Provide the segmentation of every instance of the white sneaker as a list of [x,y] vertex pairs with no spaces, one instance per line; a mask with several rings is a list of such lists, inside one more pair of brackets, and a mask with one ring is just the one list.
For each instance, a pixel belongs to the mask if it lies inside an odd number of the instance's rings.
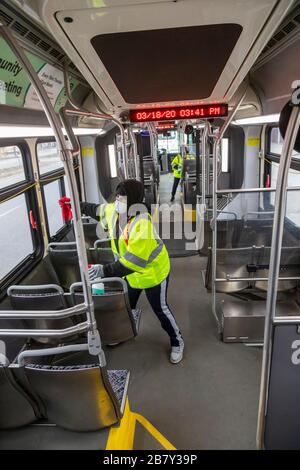
[[170,361],[171,363],[176,364],[180,362],[182,360],[183,356],[184,347],[184,343],[183,343],[178,346],[174,346],[171,348]]

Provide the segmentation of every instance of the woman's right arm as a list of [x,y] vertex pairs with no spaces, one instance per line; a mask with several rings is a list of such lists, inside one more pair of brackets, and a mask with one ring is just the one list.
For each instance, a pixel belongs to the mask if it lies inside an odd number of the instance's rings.
[[99,218],[99,204],[90,203],[86,202],[80,202],[81,212],[87,216],[89,216],[96,220],[100,219]]

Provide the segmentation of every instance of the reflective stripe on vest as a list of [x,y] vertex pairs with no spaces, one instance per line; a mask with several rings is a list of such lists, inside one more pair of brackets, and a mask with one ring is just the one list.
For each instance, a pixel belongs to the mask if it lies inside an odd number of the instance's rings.
[[153,251],[148,260],[148,263],[151,263],[161,252],[163,248],[164,244],[161,239],[157,240],[159,244],[158,245]]
[[106,204],[101,204],[100,207],[100,222],[103,228],[105,228],[107,225],[107,220],[105,214],[105,212]]
[[162,250],[164,245],[161,239],[158,240],[158,245],[152,252],[148,260],[146,260],[135,255],[127,251],[123,256],[124,259],[142,268],[144,268],[150,263],[160,254]]
[[146,267],[148,262],[142,258],[139,257],[127,251],[123,256],[124,259],[142,268],[144,268]]

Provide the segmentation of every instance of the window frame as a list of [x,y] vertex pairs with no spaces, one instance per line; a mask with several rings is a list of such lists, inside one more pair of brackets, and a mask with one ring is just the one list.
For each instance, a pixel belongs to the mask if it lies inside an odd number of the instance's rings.
[[38,228],[35,230],[30,228],[33,247],[33,253],[28,255],[20,262],[0,280],[0,300],[6,296],[6,291],[9,285],[20,282],[40,261],[42,259],[44,252],[44,245],[39,208],[35,188],[33,185],[35,184],[32,165],[30,149],[25,139],[17,139],[5,138],[0,140],[0,146],[17,146],[20,150],[22,155],[25,175],[26,180],[8,186],[4,188],[0,189],[0,203],[18,196],[24,194],[28,214],[31,209],[33,211]]
[[57,175],[57,178],[54,178],[50,181],[40,181],[41,189],[41,193],[45,214],[47,235],[48,235],[49,242],[56,242],[62,239],[66,235],[69,230],[69,225],[63,222],[61,227],[54,235],[50,236],[50,228],[49,224],[47,207],[44,188],[49,184],[56,182],[58,182],[59,188],[60,197],[62,197],[63,192],[65,188],[64,181],[64,172],[60,172],[60,175]]
[[13,146],[18,147],[21,153],[22,157],[24,171],[24,175],[25,179],[21,181],[12,184],[4,187],[5,188],[0,188],[0,201],[1,199],[1,195],[6,194],[15,193],[16,188],[25,187],[30,183],[34,182],[33,174],[33,170],[30,155],[30,151],[26,141],[22,139],[14,140],[10,138],[6,139],[0,138],[0,147],[8,147]]
[[[44,187],[48,184],[56,181],[60,182],[59,183],[60,198],[64,194],[66,189],[64,180],[65,174],[64,165],[60,168],[50,171],[46,173],[40,174],[40,169],[38,164],[39,179],[41,188],[41,194],[43,203],[46,222],[46,228],[49,242],[57,242],[61,240],[69,232],[70,228],[70,224],[64,223],[61,227],[55,234],[51,236],[50,232],[46,202]],[[78,170],[77,168],[79,163],[78,158],[74,158],[73,164],[75,172],[77,187],[80,196],[80,187]],[[35,149],[36,155],[37,157],[37,144],[43,143],[56,142],[55,138],[51,137],[45,138],[41,137],[36,140]],[[37,161],[38,163],[38,156]]]
[[50,177],[53,175],[55,175],[60,172],[64,172],[64,166],[62,161],[62,167],[43,173],[42,172],[41,174],[39,161],[38,156],[38,144],[56,142],[55,138],[54,137],[44,138],[41,137],[36,140],[35,149],[36,156],[37,160],[38,171],[40,180],[45,179],[45,177]]
[[[278,128],[279,126],[275,124],[271,124],[266,127],[266,149],[265,154],[268,160],[269,161],[265,160],[264,173],[264,181],[265,181],[267,173],[269,174],[271,180],[272,170],[272,162],[279,164],[280,162],[280,155],[274,153],[270,151],[271,145],[271,133],[273,128]],[[285,215],[285,224],[288,224],[290,230],[293,230],[293,236],[300,240],[300,231],[296,230],[295,232],[295,226],[294,222]],[[292,158],[290,168],[292,170],[298,171],[300,176],[300,160]],[[276,207],[270,203],[270,199],[271,193],[265,193],[269,195],[268,196],[269,201],[267,204],[270,209],[274,209]]]
[[[278,125],[274,124],[270,125],[268,125],[266,129],[266,157],[271,160],[277,163],[281,162],[280,161],[280,155],[276,154],[270,150],[271,148],[271,135],[272,129],[280,127]],[[296,159],[292,157],[291,162],[290,169],[293,169],[300,172],[300,159]]]

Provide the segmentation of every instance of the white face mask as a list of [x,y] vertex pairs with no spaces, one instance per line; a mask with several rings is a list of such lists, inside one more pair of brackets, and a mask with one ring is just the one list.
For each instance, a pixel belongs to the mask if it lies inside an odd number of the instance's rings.
[[115,209],[117,213],[121,214],[125,214],[127,211],[127,203],[123,201],[117,199],[115,203]]

